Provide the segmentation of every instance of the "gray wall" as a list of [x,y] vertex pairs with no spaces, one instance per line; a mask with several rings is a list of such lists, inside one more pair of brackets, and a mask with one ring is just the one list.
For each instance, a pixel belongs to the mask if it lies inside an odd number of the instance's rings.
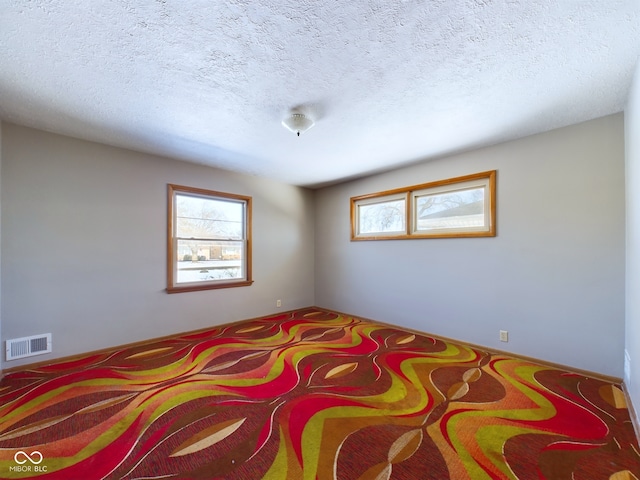
[[[3,340],[52,331],[54,353],[3,363],[5,368],[186,331],[276,312],[276,299],[282,299],[282,311],[313,304],[314,192],[258,178],[78,140],[4,123],[2,140],[1,215],[2,300],[1,311]],[[166,294],[166,215],[167,182],[253,196],[253,286],[176,294]]]
[[[3,363],[5,368],[276,312],[275,299],[281,298],[285,310],[314,304],[463,340],[615,376],[623,375],[625,238],[623,118],[620,114],[504,144],[432,161],[313,192],[257,178],[59,136],[9,124],[2,124],[0,195],[2,242],[1,309],[2,339],[53,332],[54,354]],[[166,192],[167,182],[251,195],[254,199],[254,285],[250,287],[169,295],[165,294]],[[498,169],[498,236],[494,238],[351,242],[349,238],[349,197],[491,169]],[[640,355],[640,345],[633,346],[628,332],[627,347],[633,360]],[[510,343],[498,342],[499,329],[509,330]]]
[[[2,135],[3,125],[1,120],[0,123],[0,273],[1,271],[1,230],[2,232],[1,223],[1,183],[2,161]],[[2,311],[1,307],[2,303],[1,286],[1,274],[0,276],[0,340],[2,339]],[[0,380],[3,376],[2,369],[2,361],[0,358]],[[2,354],[2,350],[0,347],[0,357],[3,358]],[[4,343],[0,341],[0,346],[1,345],[4,346]]]
[[625,373],[625,385],[635,407],[635,413],[640,412],[640,293],[640,238],[640,61],[636,71],[625,114],[626,166],[626,193],[627,197],[626,238],[626,319],[625,350],[628,357],[627,367]]
[[[492,147],[440,159],[320,190],[316,197],[316,304],[325,307],[578,368],[619,377],[623,377],[625,248],[624,131],[622,114],[611,116]],[[497,238],[402,240],[350,242],[349,199],[354,196],[495,169],[497,170]],[[499,329],[509,330],[509,344],[498,341]]]

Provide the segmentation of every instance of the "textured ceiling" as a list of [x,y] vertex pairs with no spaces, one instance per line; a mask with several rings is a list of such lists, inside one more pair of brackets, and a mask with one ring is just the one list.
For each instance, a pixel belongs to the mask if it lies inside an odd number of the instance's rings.
[[[81,138],[273,178],[296,185],[319,186],[413,162],[545,131],[623,110],[640,46],[640,0],[346,0],[324,1],[299,0],[225,1],[197,0],[115,1],[3,0],[0,9],[0,117],[7,121]],[[281,120],[293,107],[314,117],[317,125],[299,138],[281,126]]]

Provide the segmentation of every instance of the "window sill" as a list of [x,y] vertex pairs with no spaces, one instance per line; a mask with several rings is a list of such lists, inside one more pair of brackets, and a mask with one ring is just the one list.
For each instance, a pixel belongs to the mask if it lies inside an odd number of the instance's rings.
[[253,285],[253,280],[242,280],[244,281],[233,282],[229,282],[217,284],[188,285],[186,286],[174,286],[166,288],[166,292],[169,294],[186,292],[218,289],[238,287],[249,286]]

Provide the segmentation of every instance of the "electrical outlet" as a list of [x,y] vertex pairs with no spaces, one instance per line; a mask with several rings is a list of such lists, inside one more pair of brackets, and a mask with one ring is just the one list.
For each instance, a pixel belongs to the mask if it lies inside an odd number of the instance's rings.
[[499,335],[500,341],[503,342],[508,342],[508,331],[504,330],[500,330]]
[[276,307],[281,307],[282,305],[282,303],[280,299],[279,299],[277,300],[276,301]]

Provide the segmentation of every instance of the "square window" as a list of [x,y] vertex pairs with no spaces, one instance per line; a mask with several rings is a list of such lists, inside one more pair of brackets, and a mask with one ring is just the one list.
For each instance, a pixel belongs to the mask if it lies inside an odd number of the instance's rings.
[[406,235],[407,231],[407,223],[406,194],[399,195],[389,195],[360,200],[355,202],[356,216],[357,222],[355,226],[356,236],[361,237],[385,237],[401,235]]

